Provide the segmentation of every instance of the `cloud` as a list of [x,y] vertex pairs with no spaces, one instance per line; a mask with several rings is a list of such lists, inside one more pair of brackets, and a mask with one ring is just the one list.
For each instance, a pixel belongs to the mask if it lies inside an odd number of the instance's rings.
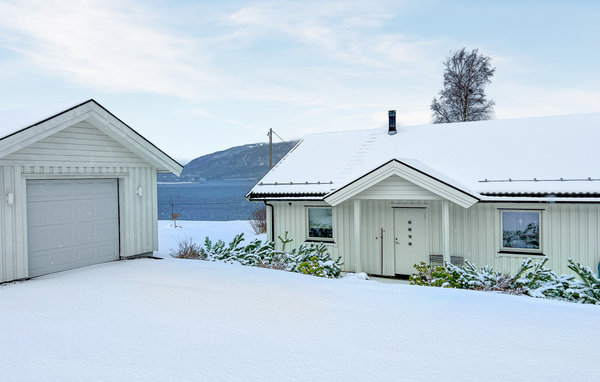
[[520,83],[516,83],[511,81],[498,86],[490,97],[495,97],[496,105],[496,116],[499,119],[510,118],[533,117],[570,114],[600,112],[600,91],[596,89],[575,88],[561,87],[542,87],[530,86]]
[[154,24],[160,24],[159,16],[128,1],[107,0],[103,2],[59,0],[55,1],[0,1],[0,23],[2,35],[1,42],[10,49],[27,58],[37,67],[48,73],[57,74],[71,82],[94,88],[115,92],[144,92],[186,97],[196,96],[198,88],[210,82],[210,74],[206,64],[199,55],[190,54],[198,51],[197,45],[193,40],[164,31]]
[[408,37],[399,33],[381,32],[385,22],[393,18],[397,12],[401,12],[403,2],[366,2],[351,1],[334,3],[324,1],[288,2],[259,2],[244,7],[231,14],[226,21],[233,27],[243,29],[246,35],[252,35],[258,38],[267,38],[275,36],[285,36],[308,49],[318,52],[324,57],[346,64],[363,65],[379,68],[391,68],[401,64],[420,66],[431,62],[431,47],[445,43],[444,39],[421,39],[417,37]]

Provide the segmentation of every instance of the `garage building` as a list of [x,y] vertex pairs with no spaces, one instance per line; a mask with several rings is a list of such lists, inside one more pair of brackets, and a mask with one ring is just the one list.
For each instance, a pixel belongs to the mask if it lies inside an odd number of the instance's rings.
[[157,195],[156,176],[158,172],[182,173],[182,166],[95,101],[89,100],[71,107],[56,107],[0,113],[0,247],[0,283],[134,256],[147,255],[158,249],[157,220]]

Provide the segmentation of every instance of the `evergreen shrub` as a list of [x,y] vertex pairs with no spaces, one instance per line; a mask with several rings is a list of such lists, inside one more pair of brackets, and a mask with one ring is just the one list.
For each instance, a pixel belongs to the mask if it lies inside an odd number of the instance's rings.
[[339,278],[341,274],[341,267],[343,263],[340,257],[333,261],[324,243],[303,244],[289,251],[285,250],[286,245],[292,241],[286,232],[285,237],[279,237],[283,247],[281,251],[275,250],[275,243],[270,241],[253,240],[247,245],[243,245],[245,235],[242,233],[234,237],[232,241],[228,244],[221,240],[213,242],[206,236],[203,246],[198,246],[190,239],[186,238],[182,243],[178,243],[180,248],[183,243],[187,247],[195,245],[199,255],[195,257],[183,257],[179,255],[179,251],[171,254],[173,257],[184,258],[193,258],[211,261],[221,261],[231,263],[237,262],[243,265],[282,270],[329,278]]
[[513,275],[496,271],[491,266],[485,266],[479,269],[467,260],[462,268],[446,262],[443,266],[434,266],[428,265],[423,262],[415,265],[416,272],[411,275],[409,279],[412,285],[418,285],[501,292],[509,294],[524,295],[539,298],[545,298],[590,304],[600,304],[600,280],[589,267],[585,267],[569,258],[568,267],[579,276],[579,280],[574,275],[558,275],[545,266],[549,258],[545,257],[536,263],[530,258],[523,261],[519,270]]

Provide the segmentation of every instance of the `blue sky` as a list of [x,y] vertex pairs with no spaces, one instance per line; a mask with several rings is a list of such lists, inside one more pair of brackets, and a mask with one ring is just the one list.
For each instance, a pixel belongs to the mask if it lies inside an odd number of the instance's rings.
[[397,109],[399,125],[427,124],[432,120],[429,105],[441,88],[444,58],[461,47],[474,48],[491,57],[497,72],[486,92],[496,102],[495,119],[562,114],[600,112],[600,5],[592,1],[326,1],[146,1],[0,0],[0,110],[94,98],[174,157],[183,161],[235,145],[264,141],[269,127],[289,141],[311,132],[373,128],[386,125],[387,109]]

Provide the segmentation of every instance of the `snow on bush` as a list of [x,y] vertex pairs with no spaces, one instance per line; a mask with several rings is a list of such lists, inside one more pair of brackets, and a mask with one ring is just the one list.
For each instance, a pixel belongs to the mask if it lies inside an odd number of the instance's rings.
[[185,259],[197,259],[200,257],[200,253],[201,247],[193,241],[190,237],[186,236],[186,237],[182,239],[177,241],[177,250],[173,252],[176,254],[174,257]]
[[523,261],[519,270],[513,275],[495,271],[491,266],[485,266],[479,269],[467,260],[462,268],[446,262],[443,266],[430,266],[423,262],[415,265],[416,272],[410,276],[411,285],[420,285],[466,289],[501,292],[510,294],[525,295],[538,298],[545,298],[591,304],[600,304],[600,281],[590,269],[569,259],[569,268],[579,276],[580,280],[571,275],[558,275],[548,268],[544,267],[549,258],[544,257],[540,262],[536,263],[530,258]]
[[[204,246],[195,245],[190,238],[178,243],[178,250],[170,255],[177,258],[192,258],[211,261],[221,261],[231,263],[239,263],[243,265],[283,270],[328,278],[340,278],[342,262],[341,258],[333,260],[326,247],[323,243],[316,244],[302,245],[289,251],[284,250],[286,246],[290,241],[287,231],[284,238],[278,237],[283,245],[282,251],[276,251],[274,242],[263,242],[257,239],[244,246],[244,233],[239,234],[228,244],[221,240],[213,243],[209,237],[205,238]],[[193,247],[197,250],[198,256],[194,257],[187,256],[187,247]]]

